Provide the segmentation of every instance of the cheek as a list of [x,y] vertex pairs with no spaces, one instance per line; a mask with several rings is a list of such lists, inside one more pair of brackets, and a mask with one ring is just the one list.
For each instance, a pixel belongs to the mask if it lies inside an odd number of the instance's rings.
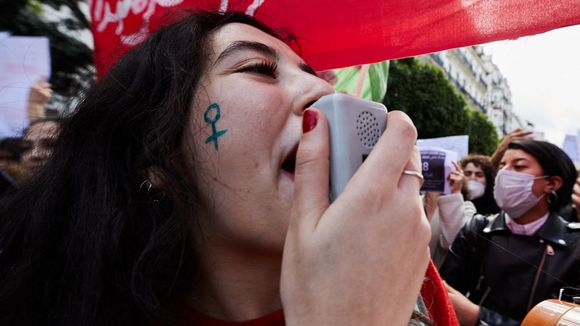
[[533,194],[537,197],[539,197],[545,193],[544,190],[544,184],[545,183],[536,181],[533,186],[532,189]]
[[484,177],[480,177],[476,179],[478,180],[477,181],[484,185],[485,188],[487,185],[486,178]]

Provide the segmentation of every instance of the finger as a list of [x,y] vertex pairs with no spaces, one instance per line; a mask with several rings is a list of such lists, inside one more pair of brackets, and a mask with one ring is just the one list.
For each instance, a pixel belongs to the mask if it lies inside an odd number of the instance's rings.
[[329,186],[329,140],[327,120],[322,112],[314,108],[310,108],[304,112],[303,119],[303,126],[314,123],[315,126],[309,131],[303,132],[296,155],[295,178],[294,176],[295,185],[293,209],[296,215],[291,223],[297,223],[300,229],[304,229],[313,231],[320,218],[329,205]]
[[452,161],[453,167],[454,165],[455,170],[461,172],[462,170],[460,165],[454,161]]
[[533,134],[533,131],[529,131],[523,130],[514,135],[513,139],[517,139],[522,138],[529,136]]
[[410,159],[405,167],[404,171],[415,172],[420,175],[402,173],[399,178],[398,188],[404,191],[409,191],[410,193],[414,193],[418,195],[421,187],[422,187],[424,179],[418,175],[422,176],[421,163],[420,153],[417,147],[415,146],[411,155]]
[[386,191],[393,190],[397,187],[399,179],[413,152],[417,136],[417,132],[415,127],[410,118],[404,113],[400,111],[393,111],[388,114],[387,128],[364,163],[355,174],[352,179],[352,184],[357,184],[364,188],[370,184],[380,184]]
[[573,194],[572,197],[572,204],[574,207],[578,207],[579,204],[580,206],[580,195],[578,194]]

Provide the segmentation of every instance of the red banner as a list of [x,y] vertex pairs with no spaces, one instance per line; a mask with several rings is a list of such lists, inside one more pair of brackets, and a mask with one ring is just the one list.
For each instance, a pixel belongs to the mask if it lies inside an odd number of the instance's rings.
[[561,27],[580,24],[580,0],[364,0],[360,1],[346,0],[238,0],[92,0],[90,5],[93,22],[92,28],[95,40],[95,60],[99,75],[103,74],[113,60],[130,47],[138,43],[168,11],[177,8],[196,8],[212,10],[233,10],[242,11],[254,16],[272,27],[290,31],[298,37],[302,57],[317,70],[323,70],[417,55],[453,48],[536,34]]

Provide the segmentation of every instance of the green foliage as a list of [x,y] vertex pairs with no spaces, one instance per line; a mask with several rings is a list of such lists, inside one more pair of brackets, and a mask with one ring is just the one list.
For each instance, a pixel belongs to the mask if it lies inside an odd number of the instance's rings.
[[492,155],[499,143],[499,138],[495,127],[484,114],[478,111],[469,111],[469,122],[467,132],[469,135],[469,147],[471,152],[487,155]]
[[470,152],[478,152],[484,154],[491,154],[497,145],[497,134],[494,127],[482,113],[470,110],[466,101],[446,77],[442,70],[429,64],[423,64],[414,58],[391,61],[389,73],[388,90],[383,102],[390,110],[400,110],[405,112],[411,117],[417,128],[419,138],[429,138],[468,134],[470,139]]
[[[88,87],[94,79],[94,72],[92,51],[88,46],[71,35],[75,32],[87,29],[91,26],[88,19],[78,6],[85,1],[55,0],[39,1],[35,0],[17,0],[2,2],[2,11],[0,15],[0,31],[7,31],[16,36],[47,36],[50,40],[51,66],[52,75],[50,79],[56,97],[67,98],[77,95]],[[69,8],[72,14],[68,17],[63,17],[60,21],[54,22],[48,21],[42,17],[43,8],[41,4],[46,5],[58,10],[63,6]]]

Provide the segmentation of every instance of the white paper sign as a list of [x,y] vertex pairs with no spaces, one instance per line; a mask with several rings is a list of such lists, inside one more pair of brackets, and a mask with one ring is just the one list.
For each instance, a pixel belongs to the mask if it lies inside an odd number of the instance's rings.
[[420,151],[422,173],[424,177],[424,182],[421,190],[428,192],[437,192],[445,194],[450,194],[451,190],[448,178],[450,172],[455,169],[452,162],[457,161],[458,155],[456,152],[450,151],[440,147],[428,146],[418,146]]
[[429,146],[442,148],[453,152],[457,153],[457,160],[460,160],[468,155],[469,137],[468,135],[461,135],[457,136],[453,136],[434,138],[425,139],[421,139],[417,140],[417,147],[424,147]]
[[19,135],[24,127],[28,126],[27,107],[27,101],[29,92],[32,85],[41,78],[47,79],[50,75],[50,56],[49,41],[47,37],[13,37],[2,34],[0,38],[0,138]]

